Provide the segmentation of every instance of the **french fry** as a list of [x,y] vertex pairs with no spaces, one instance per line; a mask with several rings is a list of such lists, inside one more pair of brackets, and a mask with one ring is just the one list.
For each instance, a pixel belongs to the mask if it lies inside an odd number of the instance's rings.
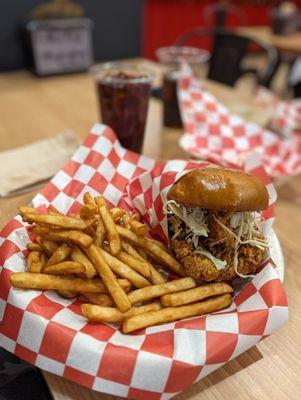
[[42,269],[43,265],[40,258],[40,252],[36,251],[33,251],[29,253],[27,261],[27,268],[28,272],[36,273],[40,273]]
[[114,221],[116,221],[123,217],[125,215],[126,211],[121,209],[117,207],[114,207],[110,209],[110,213]]
[[90,203],[87,204],[81,207],[80,212],[79,214],[81,218],[85,219],[94,216],[97,212],[97,207],[94,205]]
[[57,241],[70,241],[80,245],[84,247],[89,247],[93,240],[90,236],[80,231],[74,230],[52,230],[48,228],[37,226],[33,226],[28,229],[33,233],[46,239]]
[[143,313],[147,313],[151,311],[158,310],[162,308],[159,302],[155,302],[137,307],[133,307],[127,311],[123,313],[117,308],[109,307],[102,307],[97,305],[85,304],[81,304],[81,309],[84,316],[88,319],[93,321],[106,322],[117,323],[121,322],[126,318]]
[[96,230],[95,233],[94,242],[96,245],[101,247],[105,238],[105,228],[102,220],[99,220],[97,224]]
[[147,279],[138,273],[126,264],[110,254],[106,251],[98,247],[98,251],[100,252],[102,256],[115,274],[119,275],[121,277],[126,277],[135,287],[140,288],[148,286],[152,285],[151,284]]
[[81,264],[77,262],[71,261],[63,261],[63,262],[53,265],[47,266],[43,268],[43,273],[53,275],[60,275],[79,274],[83,274],[85,271],[85,267]]
[[109,242],[110,250],[113,255],[116,255],[121,249],[120,239],[113,219],[108,209],[107,205],[103,203],[104,198],[100,197],[96,197],[95,201],[98,207],[99,211],[101,217],[107,234],[107,238]]
[[190,277],[185,277],[187,278],[176,279],[172,281],[163,284],[151,286],[139,289],[133,291],[128,294],[129,301],[133,304],[140,302],[146,301],[154,298],[162,296],[165,294],[172,293],[189,289],[196,287],[196,283],[194,279]]
[[47,208],[49,214],[56,215],[62,215],[55,207],[50,204]]
[[187,304],[196,302],[204,299],[205,298],[214,296],[233,292],[233,288],[229,284],[225,283],[213,283],[206,285],[202,286],[192,289],[186,291],[163,295],[160,300],[164,307],[175,307]]
[[35,243],[28,243],[27,245],[27,249],[30,251],[36,251],[41,252],[42,250],[41,246],[39,244]]
[[166,247],[164,243],[160,241],[153,238],[148,237],[144,238],[148,241],[149,241],[155,244],[164,250],[169,253],[169,249]]
[[168,253],[156,244],[151,241],[147,240],[146,238],[137,236],[134,232],[130,231],[130,230],[120,226],[117,226],[117,230],[120,236],[124,239],[147,251],[153,258],[167,267],[174,272],[181,276],[185,275],[184,270],[180,263]]
[[[41,239],[40,241],[40,245],[47,255],[48,256],[50,256],[58,249],[59,245],[53,241],[45,239]],[[38,241],[38,238],[37,239]]]
[[126,211],[122,219],[123,224],[125,228],[129,229],[131,228],[130,223],[130,215],[128,211]]
[[149,262],[150,262],[149,260],[150,258],[145,250],[141,248],[137,248],[137,251],[138,253],[141,257]]
[[143,260],[138,259],[123,251],[120,251],[116,256],[118,259],[140,274],[147,278],[151,276],[151,271],[149,263]]
[[48,259],[46,255],[44,255],[46,254],[42,252],[41,254],[40,252],[40,258],[43,265],[42,270],[44,267],[47,263]]
[[132,214],[131,213],[130,218],[131,220],[135,220],[140,221],[140,217],[141,217],[139,213],[137,212],[136,212]]
[[117,279],[108,265],[98,247],[93,244],[86,250],[86,253],[92,262],[99,274],[112,297],[115,303],[120,310],[120,311],[124,312],[131,308],[131,305],[125,292],[118,282]]
[[20,205],[19,210],[21,217],[23,214],[30,213],[37,213],[38,215],[38,211],[35,208],[27,206],[21,206]]
[[79,230],[84,229],[88,226],[84,220],[77,218],[60,215],[41,214],[35,213],[23,213],[20,207],[20,213],[22,217],[25,217],[28,222],[46,225],[55,226],[66,229],[77,229]]
[[106,307],[110,307],[114,306],[114,302],[112,298],[108,295],[107,294],[95,293],[83,292],[82,294],[86,300],[87,301],[90,303],[101,306]]
[[150,264],[151,268],[151,275],[149,279],[153,285],[157,285],[162,284],[166,282],[164,277],[162,275],[154,266]]
[[60,263],[67,259],[67,258],[70,254],[72,249],[68,244],[69,243],[65,243],[61,244],[48,260],[46,265],[48,266]]
[[74,245],[71,252],[70,257],[72,261],[81,263],[85,268],[85,270],[83,274],[86,278],[90,279],[97,275],[97,272],[95,268],[89,259],[80,248],[76,245]]
[[201,302],[178,307],[169,307],[156,311],[152,311],[126,318],[123,323],[122,328],[123,333],[127,333],[150,326],[157,325],[157,324],[170,322],[185,318],[193,317],[199,315],[207,314],[213,312],[226,308],[231,304],[232,298],[230,294],[225,294],[223,295],[217,296]]
[[90,236],[93,237],[94,237],[95,233],[95,228],[92,226],[90,226],[84,229],[84,233],[85,233]]
[[95,207],[95,202],[93,198],[89,192],[86,192],[84,195],[83,200],[85,205],[90,204],[94,205]]
[[135,219],[130,219],[129,222],[129,224],[132,230],[136,235],[140,236],[144,236],[148,231],[147,226],[139,221]]
[[64,298],[69,299],[76,297],[78,294],[78,292],[74,291],[60,290],[58,291],[57,291],[60,296]]
[[[146,256],[144,257],[135,249],[127,242],[123,240],[121,240],[121,245],[123,250],[133,257],[143,262],[144,262],[148,263],[150,271],[150,274],[149,279],[152,284],[156,285],[160,284],[165,283],[165,279],[164,278],[161,274],[155,267],[150,264],[146,258]],[[143,251],[142,249],[138,249],[139,251]]]
[[[83,279],[71,276],[59,276],[43,274],[37,273],[20,272],[14,273],[11,277],[11,282],[12,286],[19,288],[33,289],[52,290],[62,290],[82,292],[104,293],[108,292],[103,282],[99,279]],[[116,280],[121,287],[128,287],[129,283],[127,280],[123,279]]]

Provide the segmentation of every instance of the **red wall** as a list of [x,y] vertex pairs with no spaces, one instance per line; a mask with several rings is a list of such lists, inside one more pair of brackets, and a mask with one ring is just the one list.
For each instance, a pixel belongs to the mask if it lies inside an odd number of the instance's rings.
[[[205,0],[146,0],[144,12],[142,53],[144,57],[155,58],[155,50],[160,47],[170,45],[174,43],[177,37],[187,30],[193,27],[205,27],[212,26],[212,21],[205,22],[202,15],[204,8],[213,1]],[[248,2],[242,1],[238,4],[246,14],[247,21],[247,25],[268,25],[270,22],[269,12],[270,14],[270,7],[266,5],[246,4]],[[237,19],[233,17],[229,19],[229,25],[233,27],[238,25]],[[200,45],[206,48],[209,44],[204,41]],[[295,2],[300,3],[300,1]]]

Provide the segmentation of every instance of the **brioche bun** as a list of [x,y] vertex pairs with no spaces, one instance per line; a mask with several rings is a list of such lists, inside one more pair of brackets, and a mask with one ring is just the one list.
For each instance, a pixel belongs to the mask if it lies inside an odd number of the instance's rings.
[[244,172],[218,167],[209,167],[202,169],[194,169],[183,176],[172,186],[167,195],[167,200],[173,200],[182,205],[199,207],[212,210],[237,211],[259,211],[267,208],[269,199],[265,185],[256,177],[250,174]]

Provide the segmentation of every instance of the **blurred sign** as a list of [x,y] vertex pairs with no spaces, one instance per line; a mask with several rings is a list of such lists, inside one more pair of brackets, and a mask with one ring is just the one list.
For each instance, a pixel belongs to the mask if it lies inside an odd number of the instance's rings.
[[85,71],[90,67],[93,61],[92,38],[92,22],[86,18],[80,18],[76,19],[68,19],[37,21],[32,21],[27,24],[27,29],[30,35],[30,39],[34,69],[37,75],[42,76],[56,74]]

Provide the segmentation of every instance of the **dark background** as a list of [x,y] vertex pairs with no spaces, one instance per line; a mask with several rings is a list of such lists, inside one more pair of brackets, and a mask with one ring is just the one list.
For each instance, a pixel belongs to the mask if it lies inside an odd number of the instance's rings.
[[[140,55],[141,49],[141,31],[143,0],[77,0],[76,2],[83,6],[87,17],[91,18],[95,23],[94,30],[94,38],[95,60],[109,60],[130,57],[134,57]],[[25,67],[25,59],[20,38],[20,25],[36,4],[45,3],[45,1],[31,0],[0,0],[0,71],[19,69]]]

